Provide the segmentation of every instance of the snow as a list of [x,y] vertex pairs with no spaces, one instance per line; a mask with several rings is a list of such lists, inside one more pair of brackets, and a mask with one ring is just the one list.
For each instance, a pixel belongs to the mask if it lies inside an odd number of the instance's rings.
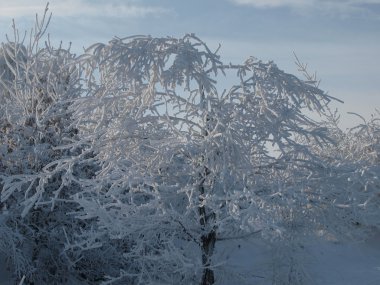
[[320,244],[319,247],[313,247],[312,250],[314,261],[309,265],[314,268],[314,274],[317,284],[337,284],[358,285],[356,284],[369,285],[380,284],[380,253],[379,249],[365,244],[336,244],[330,242]]
[[[352,242],[339,243],[334,241],[318,240],[300,246],[294,253],[293,259],[301,259],[301,266],[307,278],[300,284],[331,285],[380,285],[380,233],[362,243]],[[218,248],[219,258],[223,256],[228,258],[228,262],[224,265],[223,272],[219,272],[218,285],[228,285],[251,284],[261,285],[284,284],[293,284],[288,282],[284,277],[289,266],[280,257],[277,251],[272,249],[262,240],[254,239],[250,240],[221,242]],[[280,275],[284,278],[279,279]]]

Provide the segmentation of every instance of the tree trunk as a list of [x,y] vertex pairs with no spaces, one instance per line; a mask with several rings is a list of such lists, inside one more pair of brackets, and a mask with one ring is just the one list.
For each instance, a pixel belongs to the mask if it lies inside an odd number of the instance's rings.
[[216,234],[214,230],[213,230],[205,236],[204,234],[201,238],[202,246],[201,244],[202,254],[202,261],[203,269],[201,285],[210,285],[214,284],[215,280],[214,273],[212,269],[210,267],[210,263],[213,252],[215,245],[216,238]]
[[210,285],[214,284],[215,280],[214,273],[210,267],[211,263],[211,259],[215,247],[216,237],[216,230],[214,226],[208,231],[209,226],[210,224],[209,220],[212,219],[213,223],[215,218],[215,213],[211,212],[212,213],[207,214],[206,209],[202,202],[203,202],[203,196],[205,192],[204,186],[205,178],[209,173],[209,170],[205,166],[205,172],[200,184],[199,188],[200,192],[200,202],[201,206],[199,207],[200,223],[202,230],[204,233],[201,237],[202,266],[203,268],[202,278],[201,285]]
[[[199,213],[200,220],[199,220],[203,234],[201,238],[202,265],[203,269],[201,285],[213,285],[215,281],[214,271],[210,267],[211,263],[211,259],[215,247],[216,237],[216,229],[214,225],[210,228],[210,218],[214,224],[215,214],[212,210],[211,213],[207,213],[206,208],[203,204],[205,191],[205,185],[206,177],[211,173],[207,166],[204,166],[203,173],[200,173],[199,194],[200,194],[199,199],[200,205],[198,209]],[[200,102],[203,110],[207,110],[207,103],[205,99],[204,87],[200,85],[201,95]],[[204,128],[202,132],[203,139],[207,137],[209,132],[209,119],[208,114],[205,119]],[[205,163],[205,158],[206,157],[202,156],[202,162]]]

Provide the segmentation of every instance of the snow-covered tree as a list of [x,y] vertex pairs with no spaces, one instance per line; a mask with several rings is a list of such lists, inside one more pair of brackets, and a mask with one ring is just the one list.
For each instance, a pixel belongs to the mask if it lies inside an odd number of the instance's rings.
[[[292,178],[298,170],[318,168],[319,164],[306,144],[299,143],[301,137],[324,144],[330,142],[323,129],[302,111],[320,111],[332,99],[311,83],[303,81],[278,69],[274,62],[264,63],[253,58],[240,65],[224,65],[217,53],[212,52],[205,43],[192,34],[180,39],[144,37],[140,36],[114,40],[107,44],[95,44],[80,59],[86,69],[87,89],[84,96],[73,106],[78,128],[98,164],[99,170],[94,178],[80,180],[85,190],[73,198],[81,207],[77,214],[80,219],[95,223],[90,233],[86,232],[70,245],[69,249],[76,255],[106,246],[101,242],[109,238],[108,244],[125,242],[123,257],[129,266],[123,268],[118,276],[110,276],[110,281],[125,279],[139,284],[154,283],[190,283],[211,284],[215,283],[214,268],[218,268],[218,262],[212,259],[217,240],[239,238],[259,232],[269,237],[279,232],[279,224],[284,218],[284,211],[294,206],[307,207],[307,197],[295,184],[303,180]],[[218,90],[217,80],[227,80],[224,73],[237,72],[237,82],[228,90]]]

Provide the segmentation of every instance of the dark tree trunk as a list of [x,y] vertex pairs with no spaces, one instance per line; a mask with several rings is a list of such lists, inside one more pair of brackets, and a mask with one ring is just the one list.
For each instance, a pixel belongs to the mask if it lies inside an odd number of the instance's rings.
[[210,267],[211,263],[211,259],[215,247],[216,237],[216,229],[214,225],[210,230],[210,218],[212,223],[214,223],[215,213],[207,213],[205,206],[202,205],[203,200],[203,196],[205,192],[204,184],[205,178],[210,173],[206,166],[205,168],[205,172],[202,176],[201,182],[199,187],[200,193],[200,202],[202,206],[199,207],[200,224],[202,229],[204,233],[201,237],[202,266],[203,268],[202,278],[201,285],[210,285],[214,284],[215,280],[214,273]]
[[201,285],[210,285],[214,284],[215,280],[214,273],[212,269],[210,267],[210,263],[213,252],[215,245],[216,238],[216,234],[214,230],[212,230],[208,235],[204,235],[201,237],[202,261],[203,269]]
[[[214,272],[211,268],[211,259],[215,247],[216,237],[215,214],[212,210],[208,213],[205,206],[203,204],[204,199],[204,195],[206,191],[205,187],[205,183],[207,176],[211,173],[207,166],[205,165],[202,173],[200,173],[199,194],[200,194],[199,199],[200,205],[198,209],[199,213],[200,220],[199,220],[203,233],[201,238],[202,265],[203,269],[201,282],[200,285],[212,285],[215,283],[215,279]],[[209,127],[210,119],[208,114],[205,119],[204,129],[202,131],[202,135],[205,139],[208,135],[210,126]],[[203,110],[207,110],[207,103],[205,99],[204,86],[200,86],[201,94],[200,102]],[[205,158],[203,155],[202,160],[205,164]]]

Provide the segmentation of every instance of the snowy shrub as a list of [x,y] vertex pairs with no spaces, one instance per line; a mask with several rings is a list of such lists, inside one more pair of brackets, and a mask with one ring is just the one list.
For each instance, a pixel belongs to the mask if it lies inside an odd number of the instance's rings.
[[65,240],[63,229],[67,224],[70,231],[78,224],[76,220],[65,215],[74,209],[73,204],[67,201],[72,193],[78,191],[79,187],[71,184],[67,178],[73,170],[55,168],[55,171],[50,171],[49,164],[70,157],[71,153],[58,147],[77,136],[77,129],[72,124],[71,114],[68,110],[74,99],[80,97],[80,67],[74,62],[75,56],[61,47],[54,48],[47,44],[43,47],[38,46],[49,20],[45,16],[41,22],[37,22],[30,43],[19,42],[17,29],[14,41],[1,45],[2,67],[0,82],[0,92],[2,104],[0,135],[1,146],[0,155],[1,207],[4,211],[2,231],[15,239],[7,241],[12,245],[2,247],[16,276],[20,279],[24,274],[27,281],[42,284],[63,283],[68,271],[67,263],[62,256]]
[[363,239],[374,227],[379,227],[379,195],[380,191],[379,170],[379,154],[380,132],[379,115],[378,111],[368,122],[363,118],[363,123],[353,128],[344,131],[339,128],[337,124],[339,119],[337,112],[330,114],[327,118],[326,124],[329,130],[331,138],[337,143],[327,148],[316,148],[319,156],[325,161],[325,170],[321,177],[325,183],[318,182],[320,190],[319,196],[325,200],[325,204],[324,209],[330,209],[325,211],[326,218],[329,222],[327,232],[340,236],[345,233],[348,238],[359,238]]

